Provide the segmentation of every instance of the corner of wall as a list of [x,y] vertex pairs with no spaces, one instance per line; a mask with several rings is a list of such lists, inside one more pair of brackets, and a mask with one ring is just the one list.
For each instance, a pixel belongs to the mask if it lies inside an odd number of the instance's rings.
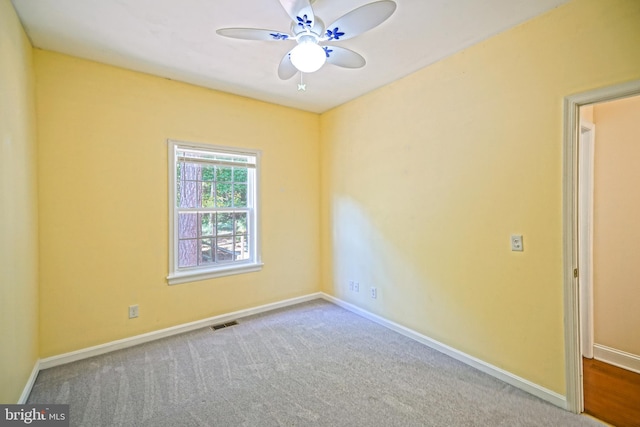
[[14,403],[23,399],[39,355],[38,303],[39,293],[38,280],[39,266],[37,180],[37,155],[35,97],[35,81],[33,67],[33,50],[10,1],[1,1],[0,6],[0,100],[0,192],[3,207],[0,211],[0,305],[0,402]]

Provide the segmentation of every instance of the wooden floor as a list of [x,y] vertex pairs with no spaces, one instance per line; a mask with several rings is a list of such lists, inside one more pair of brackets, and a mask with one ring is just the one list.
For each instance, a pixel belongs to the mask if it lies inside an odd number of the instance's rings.
[[585,412],[601,420],[618,427],[640,427],[640,374],[623,369],[592,359],[583,358],[584,394]]

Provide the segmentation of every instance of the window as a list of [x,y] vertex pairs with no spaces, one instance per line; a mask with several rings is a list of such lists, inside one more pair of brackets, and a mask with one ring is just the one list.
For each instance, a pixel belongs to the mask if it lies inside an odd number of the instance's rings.
[[168,280],[170,285],[233,274],[260,270],[261,266],[258,249],[257,208],[257,181],[259,152],[255,151],[218,147],[205,144],[169,141],[170,211],[170,269]]

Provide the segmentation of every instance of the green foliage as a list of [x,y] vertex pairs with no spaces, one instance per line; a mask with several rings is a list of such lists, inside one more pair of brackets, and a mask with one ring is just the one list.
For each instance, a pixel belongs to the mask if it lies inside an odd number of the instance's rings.
[[216,227],[218,236],[227,235],[233,234],[234,228],[234,213],[219,213],[215,216],[217,216],[217,223]]
[[247,174],[248,170],[245,168],[234,168],[233,175],[233,181],[237,183],[241,183],[242,182],[246,183],[247,181]]
[[202,179],[202,181],[214,181],[215,179],[215,167],[213,166],[202,166],[201,169],[202,169],[201,173]]
[[221,182],[231,182],[233,179],[233,174],[232,172],[233,168],[229,167],[217,166],[216,169],[216,181]]

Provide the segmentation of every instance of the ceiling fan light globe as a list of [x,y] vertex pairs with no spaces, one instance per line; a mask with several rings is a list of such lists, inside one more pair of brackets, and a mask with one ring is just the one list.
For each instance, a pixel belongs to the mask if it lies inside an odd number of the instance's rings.
[[316,43],[310,41],[299,43],[290,53],[290,59],[295,68],[304,73],[312,73],[320,69],[326,61],[326,53],[323,48]]

